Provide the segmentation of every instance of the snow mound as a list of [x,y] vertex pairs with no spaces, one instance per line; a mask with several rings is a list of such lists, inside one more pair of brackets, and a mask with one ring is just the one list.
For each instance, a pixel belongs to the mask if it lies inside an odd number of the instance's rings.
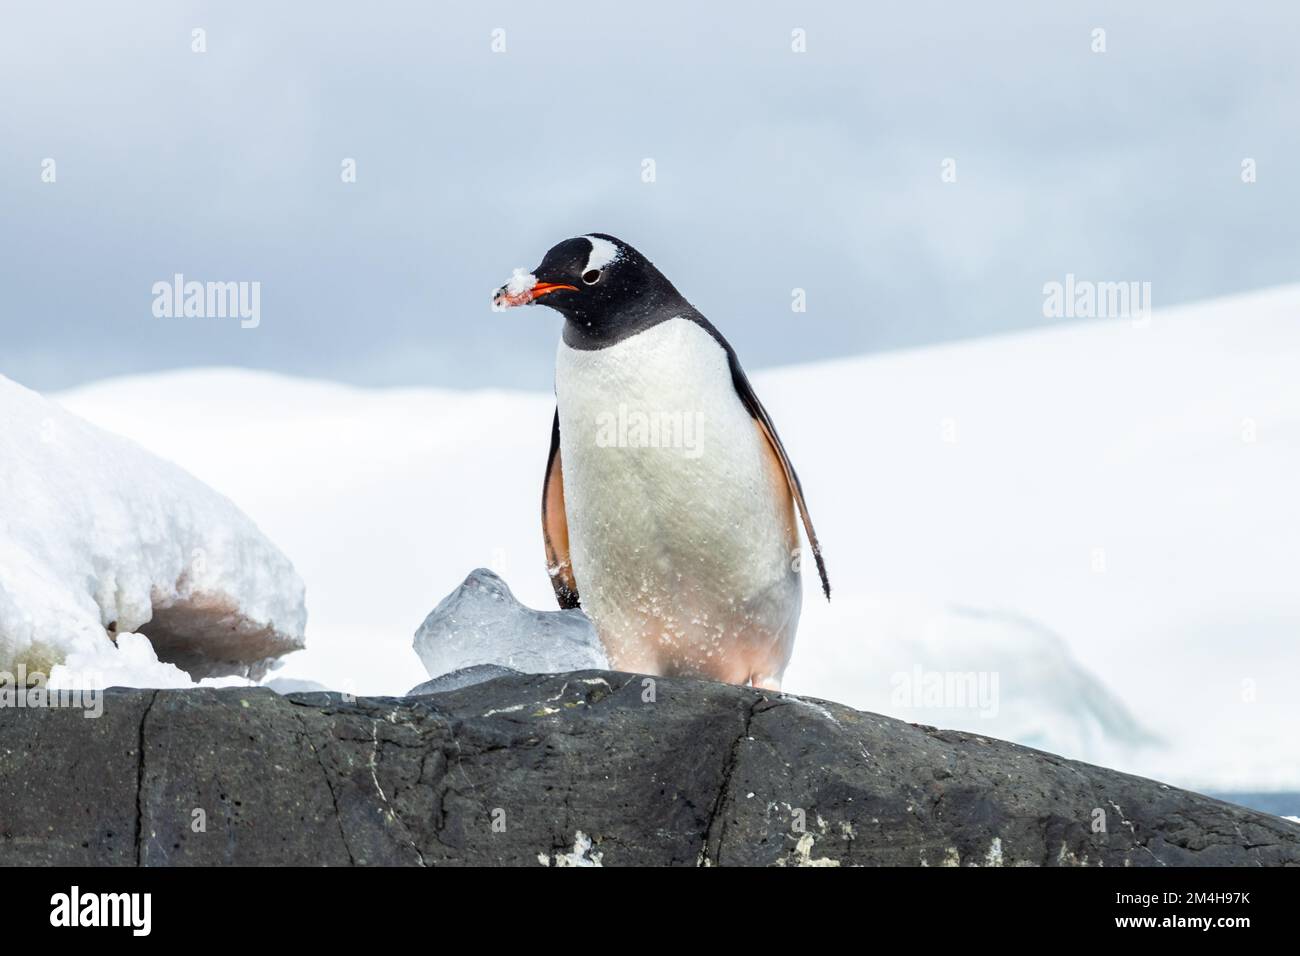
[[[69,652],[64,663],[54,665],[49,674],[48,685],[51,689],[104,688],[108,687],[189,688],[196,684],[189,674],[172,663],[160,661],[154,647],[148,638],[138,633],[121,633],[116,636],[116,643],[102,639],[93,649],[79,649]],[[201,686],[214,687],[251,684],[246,678],[236,675],[206,678],[198,682]]]
[[[414,647],[432,679],[481,665],[493,665],[527,673],[555,673],[588,669],[608,669],[609,663],[593,627],[581,610],[537,611],[520,604],[502,579],[491,571],[481,567],[472,572],[458,588],[440,602],[427,617],[415,635]],[[422,693],[435,692],[425,685]],[[440,685],[435,690],[454,688]]]
[[309,680],[281,677],[276,678],[266,681],[261,685],[282,695],[312,693],[331,692],[331,689],[318,682]]
[[[83,668],[169,684],[182,670],[195,679],[223,675],[260,676],[275,657],[303,647],[305,622],[304,585],[287,558],[232,503],[179,468],[72,415],[54,403],[0,375],[0,670],[50,673],[54,667]],[[121,638],[136,632],[148,638],[152,650]]]
[[1060,636],[1041,624],[1014,612],[935,604],[905,595],[871,595],[840,598],[832,613],[836,625],[825,632],[814,651],[803,657],[798,677],[803,683],[836,684],[847,691],[854,706],[921,724],[952,728],[1013,741],[1051,752],[1101,754],[1127,758],[1160,741],[1134,718],[1126,705],[1076,659]]

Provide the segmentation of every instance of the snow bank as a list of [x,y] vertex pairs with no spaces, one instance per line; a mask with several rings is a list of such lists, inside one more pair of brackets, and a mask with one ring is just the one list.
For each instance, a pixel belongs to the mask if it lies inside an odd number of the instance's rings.
[[[272,658],[302,647],[306,615],[303,584],[290,563],[233,504],[179,468],[68,413],[58,405],[0,376],[0,670],[14,671],[19,664],[48,675],[57,664],[63,681],[75,680],[74,670],[92,671],[113,681],[171,686],[182,680],[177,666],[193,677],[261,673]],[[149,646],[122,637],[137,632],[149,637]]]
[[921,724],[960,729],[1062,754],[1085,755],[1102,764],[1131,763],[1144,749],[1161,743],[1155,735],[1136,720],[1128,706],[1077,660],[1060,636],[1038,622],[1007,611],[936,605],[916,597],[874,594],[836,596],[829,614],[834,626],[819,628],[815,647],[801,660],[798,678],[800,687],[850,689],[856,706]]

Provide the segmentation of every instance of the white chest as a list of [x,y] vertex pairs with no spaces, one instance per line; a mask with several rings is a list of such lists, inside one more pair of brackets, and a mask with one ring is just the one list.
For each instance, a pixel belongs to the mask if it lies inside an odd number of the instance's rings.
[[557,360],[556,390],[561,426],[561,447],[571,536],[591,527],[591,517],[619,518],[630,534],[642,528],[671,546],[685,544],[680,536],[701,523],[741,518],[751,503],[744,500],[752,480],[763,476],[762,449],[750,416],[734,391],[725,351],[708,333],[689,320],[672,319],[605,349],[581,352],[560,344]]
[[705,330],[689,320],[672,319],[605,349],[581,352],[561,343],[557,357],[556,389],[560,420],[562,465],[572,563],[583,605],[606,639],[611,631],[654,629],[668,616],[683,638],[757,623],[767,630],[779,629],[779,621],[745,619],[757,608],[770,619],[786,614],[793,599],[797,618],[797,573],[791,570],[788,491],[773,478],[763,438],[734,390],[726,352]]

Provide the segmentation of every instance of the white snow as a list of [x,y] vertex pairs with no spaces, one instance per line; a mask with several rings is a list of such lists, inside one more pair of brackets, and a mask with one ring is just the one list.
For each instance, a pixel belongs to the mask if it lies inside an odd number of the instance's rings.
[[537,858],[540,864],[551,867],[602,867],[603,852],[593,852],[593,840],[579,829],[575,834],[573,849],[568,852],[552,851],[548,853],[538,853]]
[[1060,753],[1123,761],[1127,752],[1156,741],[1122,701],[1079,663],[1061,637],[1035,622],[1010,613],[932,604],[918,597],[899,594],[862,596],[836,588],[829,611],[832,624],[817,630],[818,651],[801,654],[804,634],[798,640],[788,688],[839,699],[828,687],[847,695],[853,706],[923,724],[964,729]]
[[530,273],[526,273],[521,269],[515,269],[507,283],[505,288],[510,295],[520,295],[530,290],[536,285],[537,281],[536,276]]
[[[195,679],[174,664],[161,662],[148,638],[141,634],[124,633],[117,636],[116,643],[101,639],[92,649],[75,649],[69,652],[64,663],[54,665],[50,672],[48,684],[52,689],[93,687],[102,688],[117,686],[160,688],[185,688],[195,686]],[[203,686],[249,685],[249,679],[236,676],[206,678],[198,682]]]
[[[794,849],[793,865],[800,868],[809,867],[837,867],[841,865],[840,861],[827,857],[814,858],[812,854],[815,844],[815,839],[812,833],[804,833],[797,840]],[[787,858],[778,858],[777,866],[787,866]]]
[[[1176,784],[1218,790],[1300,789],[1300,587],[1300,509],[1294,487],[1300,468],[1300,286],[1157,312],[1146,321],[1106,320],[966,343],[781,369],[752,376],[800,473],[827,558],[835,598],[829,606],[806,574],[803,618],[785,688],[909,719],[1005,736]],[[110,381],[60,396],[70,408],[175,460],[237,502],[290,555],[308,583],[312,649],[290,657],[281,673],[363,693],[402,693],[424,678],[410,638],[430,610],[480,564],[501,572],[521,601],[538,609],[555,607],[544,565],[538,508],[554,403],[547,394],[426,389],[367,390],[233,370],[209,370]],[[920,666],[922,690],[930,678],[997,677],[996,708],[896,704]],[[744,325],[715,314],[716,320],[745,356]]]
[[[173,646],[180,659],[201,664],[205,674],[257,670],[263,659],[302,645],[305,621],[302,582],[286,559],[230,501],[208,488],[181,469],[74,416],[55,403],[0,376],[0,670],[14,671],[19,665],[50,676],[55,664],[65,685],[78,677],[166,687],[176,682],[182,672],[157,660],[151,645],[130,638],[143,627],[159,640],[179,625],[204,642]],[[154,392],[150,403],[165,404],[165,393]]]

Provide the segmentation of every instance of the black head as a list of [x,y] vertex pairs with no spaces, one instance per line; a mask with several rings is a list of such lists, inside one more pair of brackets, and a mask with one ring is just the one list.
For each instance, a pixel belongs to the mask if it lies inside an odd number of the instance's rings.
[[509,283],[497,290],[493,300],[496,307],[503,308],[539,302],[560,312],[566,319],[566,342],[573,336],[604,340],[619,338],[645,327],[652,318],[665,312],[690,310],[690,306],[653,264],[632,247],[607,234],[596,233],[563,241],[550,249],[532,274],[516,273]]

